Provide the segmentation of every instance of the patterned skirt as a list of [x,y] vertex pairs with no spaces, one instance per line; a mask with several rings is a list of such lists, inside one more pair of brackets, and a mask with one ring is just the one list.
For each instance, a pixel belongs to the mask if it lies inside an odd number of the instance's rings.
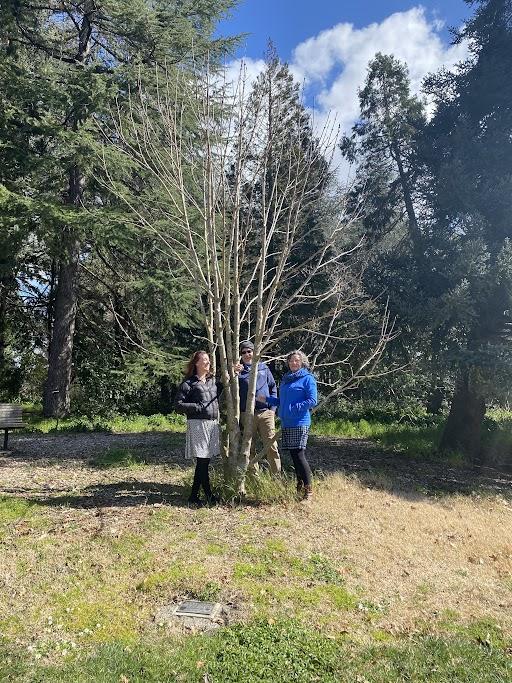
[[187,422],[185,459],[204,458],[211,458],[220,454],[220,439],[219,424],[217,420],[197,419],[189,419]]
[[284,450],[299,449],[305,449],[307,445],[309,426],[301,426],[297,427],[282,427],[281,431],[282,433],[282,447]]

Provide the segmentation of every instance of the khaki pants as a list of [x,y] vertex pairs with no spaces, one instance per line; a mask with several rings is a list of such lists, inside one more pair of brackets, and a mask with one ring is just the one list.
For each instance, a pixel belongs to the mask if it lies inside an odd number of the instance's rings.
[[[269,409],[261,411],[254,412],[251,448],[251,458],[256,455],[256,439],[258,434],[262,441],[266,459],[269,465],[270,472],[275,475],[281,471],[281,462],[275,435],[275,412]],[[258,465],[256,462],[249,470],[253,472],[259,471]],[[245,413],[241,413],[242,423],[245,424]]]

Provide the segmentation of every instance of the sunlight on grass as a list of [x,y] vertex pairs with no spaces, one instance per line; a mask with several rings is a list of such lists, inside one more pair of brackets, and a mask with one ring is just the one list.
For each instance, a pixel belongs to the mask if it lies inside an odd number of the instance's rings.
[[115,447],[106,450],[94,456],[89,462],[92,467],[103,468],[111,468],[120,467],[135,468],[143,466],[145,462],[144,458],[133,450],[125,448]]
[[171,413],[167,415],[157,414],[148,416],[140,415],[120,415],[109,418],[97,416],[91,417],[81,415],[61,419],[43,418],[39,411],[31,410],[26,416],[26,421],[29,426],[27,431],[44,433],[77,432],[139,433],[152,432],[186,432],[186,418],[182,415]]
[[197,636],[184,639],[156,639],[150,643],[144,641],[127,648],[123,640],[97,646],[82,657],[62,657],[59,663],[51,664],[36,660],[29,654],[0,642],[0,678],[4,681],[23,683],[72,681],[76,683],[117,683],[121,681],[199,683],[207,680],[211,683],[281,683],[389,683],[393,681],[411,681],[435,683],[495,683],[509,681],[512,674],[512,661],[501,649],[490,649],[464,637],[441,638],[427,637],[392,639],[378,631],[371,645],[360,644],[343,638],[332,639],[294,619],[278,620],[269,619],[223,629],[208,638]]
[[435,454],[442,427],[440,419],[432,425],[391,423],[384,423],[362,419],[355,421],[340,419],[328,419],[322,418],[313,423],[311,434],[319,436],[331,436],[356,439],[371,439],[387,448],[398,450],[412,455],[431,456]]
[[[311,434],[317,436],[374,440],[385,448],[414,456],[441,459],[452,465],[459,465],[463,463],[462,455],[456,453],[440,455],[437,450],[446,415],[432,416],[417,407],[400,415],[393,406],[345,402],[338,409],[326,410],[316,415],[312,425]],[[26,416],[28,431],[46,433],[86,432],[131,433],[164,432],[177,435],[186,432],[186,418],[175,413],[149,415],[121,415],[110,417],[99,417],[75,416],[59,420],[42,418],[40,407],[30,406]],[[512,453],[512,412],[501,409],[489,409],[484,422],[483,439],[485,450],[493,459],[504,457]],[[284,480],[278,484],[273,478],[248,477],[248,496],[262,502],[289,502],[294,498],[293,483]],[[220,482],[217,490],[221,490],[224,500],[236,499],[235,491]],[[126,466],[134,466],[136,462],[130,461]]]
[[16,521],[29,515],[37,507],[29,501],[12,496],[0,496],[0,524],[6,524],[10,522]]

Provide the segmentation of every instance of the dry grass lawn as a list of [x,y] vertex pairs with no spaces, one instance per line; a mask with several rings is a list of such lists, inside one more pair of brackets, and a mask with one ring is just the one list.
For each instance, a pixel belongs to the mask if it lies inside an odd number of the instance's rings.
[[0,459],[0,635],[39,658],[63,657],[71,650],[114,639],[129,643],[161,633],[162,627],[153,618],[159,607],[184,596],[219,600],[230,607],[232,621],[289,614],[332,634],[344,633],[356,641],[385,640],[400,634],[431,633],[476,628],[481,639],[489,629],[509,640],[512,635],[512,502],[505,496],[451,495],[427,496],[411,490],[390,490],[377,476],[371,488],[354,477],[335,472],[317,479],[314,501],[306,504],[291,500],[291,484],[285,493],[289,502],[240,505],[191,510],[185,503],[190,471],[181,460],[179,443],[174,456],[163,465],[154,463],[97,469],[86,457],[72,452],[37,460],[18,453]]

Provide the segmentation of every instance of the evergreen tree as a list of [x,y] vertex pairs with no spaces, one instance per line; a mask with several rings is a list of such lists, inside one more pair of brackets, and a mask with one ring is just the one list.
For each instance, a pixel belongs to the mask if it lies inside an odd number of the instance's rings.
[[[392,313],[398,316],[401,334],[387,349],[388,362],[409,363],[415,376],[415,397],[426,401],[431,412],[439,412],[442,401],[447,349],[449,345],[447,322],[451,314],[450,305],[443,299],[450,287],[442,261],[448,247],[442,235],[437,232],[428,207],[429,177],[422,159],[422,139],[426,124],[425,104],[411,93],[407,67],[393,57],[378,53],[369,65],[365,85],[359,92],[360,116],[350,136],[345,136],[341,145],[342,152],[348,160],[357,164],[355,182],[351,192],[351,203],[364,206],[359,232],[364,238],[369,262],[364,275],[365,289],[375,297],[383,293],[389,298]],[[403,387],[403,378],[386,380],[387,389],[395,392],[397,384]]]
[[[45,202],[46,216],[41,217],[41,227],[53,252],[56,276],[55,290],[50,309],[51,315],[48,373],[44,396],[45,415],[61,415],[69,411],[75,324],[79,297],[80,264],[92,243],[101,213],[96,207],[101,204],[102,189],[95,181],[95,149],[97,133],[93,124],[94,118],[108,115],[109,106],[126,96],[130,84],[145,73],[148,78],[155,63],[182,63],[191,59],[193,53],[226,49],[227,41],[212,41],[210,37],[216,18],[232,4],[230,0],[209,0],[186,3],[161,0],[152,3],[133,0],[76,3],[51,1],[43,6],[37,7],[22,1],[3,3],[0,41],[6,56],[4,66],[10,73],[21,70],[26,78],[33,70],[33,64],[40,65],[44,75],[38,82],[45,95],[34,101],[36,123],[44,119],[47,130],[46,173],[27,188],[20,188],[20,197],[31,196]],[[40,99],[48,105],[41,111]]]
[[457,41],[467,39],[470,45],[470,57],[454,73],[442,72],[428,79],[426,90],[435,97],[437,109],[428,131],[428,161],[434,182],[434,204],[439,227],[450,233],[459,253],[465,256],[464,266],[458,274],[459,308],[459,344],[456,359],[460,372],[441,446],[446,449],[463,451],[471,457],[479,455],[482,424],[488,399],[498,394],[502,380],[510,377],[510,356],[507,330],[510,323],[512,280],[511,216],[512,212],[512,81],[508,76],[512,69],[512,2],[508,0],[465,0],[477,8],[475,14],[456,36]]
[[[273,235],[269,245],[267,280],[274,277],[291,217],[292,207],[282,206],[283,198],[289,194],[285,188],[292,183],[303,184],[307,200],[300,217],[294,247],[289,260],[289,269],[282,283],[283,291],[292,292],[306,276],[308,256],[317,252],[326,241],[329,219],[327,202],[317,200],[326,193],[326,185],[332,181],[328,160],[320,151],[320,142],[313,133],[311,118],[301,98],[300,85],[295,82],[287,64],[282,63],[271,43],[266,53],[266,64],[253,85],[248,99],[248,117],[245,124],[252,138],[248,146],[252,146],[255,158],[261,166],[261,172],[254,183],[250,182],[245,190],[245,200],[241,210],[251,214],[244,219],[247,225],[260,225],[268,233],[275,222]],[[288,329],[297,328],[297,332],[286,340],[286,344],[300,346],[304,340],[300,334],[301,320],[309,314],[307,305],[298,304],[281,317],[281,327]],[[325,271],[315,275],[309,286],[312,296],[328,288],[329,272]],[[260,246],[256,244],[247,244],[247,250],[257,254]],[[250,337],[252,330],[248,328],[245,336]],[[251,240],[255,240],[256,231],[252,233]],[[311,166],[308,158],[315,158]]]
[[425,124],[425,115],[423,103],[410,93],[409,79],[406,67],[393,57],[378,53],[369,65],[365,86],[359,91],[360,119],[354,126],[352,135],[343,139],[341,146],[342,151],[349,160],[359,162],[358,175],[358,192],[365,191],[370,202],[366,220],[371,229],[371,237],[387,232],[404,218],[417,270],[423,275],[427,269],[424,239],[418,220],[416,203],[417,195],[415,188],[420,170],[416,159],[416,141]]

